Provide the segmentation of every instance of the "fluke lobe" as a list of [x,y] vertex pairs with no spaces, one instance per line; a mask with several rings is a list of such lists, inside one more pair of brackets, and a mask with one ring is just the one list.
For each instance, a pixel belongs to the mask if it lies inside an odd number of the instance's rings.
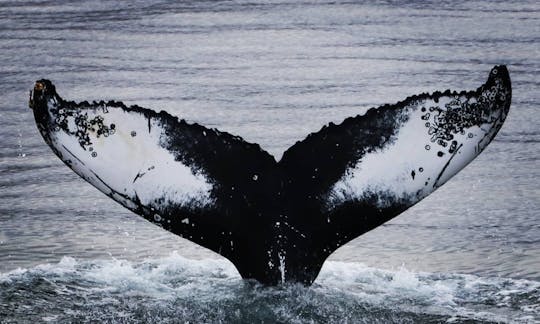
[[74,102],[63,100],[49,80],[38,80],[30,95],[30,104],[39,130],[47,143],[61,160],[81,177],[120,204],[169,231],[212,250],[231,260],[243,278],[251,278],[270,285],[292,281],[310,285],[316,278],[325,259],[340,246],[396,216],[437,189],[478,155],[494,137],[506,118],[511,103],[511,84],[506,66],[496,66],[491,70],[487,82],[475,91],[454,92],[448,91],[412,96],[399,103],[371,109],[364,114],[348,118],[338,125],[330,124],[287,149],[280,162],[256,144],[246,142],[240,137],[181,120],[163,111],[159,112],[135,106],[128,107],[120,102]]

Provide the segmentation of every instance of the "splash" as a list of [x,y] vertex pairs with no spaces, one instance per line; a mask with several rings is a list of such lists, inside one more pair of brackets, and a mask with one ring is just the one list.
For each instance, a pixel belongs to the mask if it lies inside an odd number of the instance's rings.
[[231,263],[223,259],[189,260],[173,252],[169,257],[133,262],[122,260],[98,260],[84,261],[66,257],[56,264],[46,264],[27,269],[19,269],[0,275],[0,316],[9,322],[21,319],[45,322],[73,321],[130,322],[170,322],[179,321],[212,322],[284,322],[295,323],[318,322],[446,322],[478,321],[497,322],[530,322],[540,320],[540,282],[505,278],[489,278],[458,274],[444,274],[412,272],[404,268],[393,270],[378,269],[355,263],[327,262],[313,287],[290,284],[274,287],[264,287],[255,282],[242,280]]

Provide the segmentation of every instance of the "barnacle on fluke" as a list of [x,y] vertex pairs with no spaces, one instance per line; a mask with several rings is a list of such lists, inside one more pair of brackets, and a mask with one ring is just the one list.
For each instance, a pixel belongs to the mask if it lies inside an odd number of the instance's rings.
[[503,124],[510,107],[511,89],[507,68],[498,65],[492,70],[486,83],[475,91],[453,92],[449,91],[412,96],[399,103],[368,110],[365,114],[347,118],[340,125],[330,124],[287,149],[279,162],[256,144],[245,142],[242,138],[179,119],[163,111],[157,112],[136,106],[128,107],[119,102],[70,102],[60,98],[50,80],[38,80],[30,96],[30,105],[43,138],[66,164],[87,181],[121,204],[165,229],[210,249],[231,260],[244,278],[253,278],[267,284],[294,281],[311,284],[328,256],[340,246],[396,216],[435,190],[476,157],[494,137]]

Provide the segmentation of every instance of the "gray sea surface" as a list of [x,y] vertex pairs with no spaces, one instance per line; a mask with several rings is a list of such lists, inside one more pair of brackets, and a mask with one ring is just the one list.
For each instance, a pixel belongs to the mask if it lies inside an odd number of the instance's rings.
[[[536,1],[312,1],[10,1],[0,1],[0,322],[188,322],[303,323],[336,322],[365,323],[420,322],[540,322],[540,37],[540,3]],[[56,157],[38,134],[28,102],[28,92],[38,78],[52,79],[62,97],[72,100],[117,100],[157,110],[165,110],[184,119],[238,135],[261,146],[279,159],[286,148],[330,122],[338,123],[369,108],[399,101],[413,94],[447,89],[468,90],[480,87],[495,64],[507,64],[513,84],[512,108],[505,124],[486,151],[438,191],[393,220],[342,247],[332,255],[312,288],[293,285],[271,288],[241,280],[231,263],[215,254],[154,226],[114,202],[77,176]]]

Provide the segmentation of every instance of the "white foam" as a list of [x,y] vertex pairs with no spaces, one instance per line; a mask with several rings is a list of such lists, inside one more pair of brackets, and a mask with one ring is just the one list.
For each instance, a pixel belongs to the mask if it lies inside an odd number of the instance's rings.
[[[540,282],[527,280],[495,277],[488,278],[462,274],[441,274],[410,271],[403,267],[396,270],[386,270],[369,267],[359,263],[340,262],[333,261],[325,263],[316,283],[328,288],[334,287],[343,291],[347,291],[375,306],[401,308],[405,311],[409,311],[416,307],[420,307],[419,311],[434,314],[451,316],[449,320],[464,319],[484,320],[500,322],[512,322],[517,316],[526,317],[537,317],[540,312]],[[521,299],[521,296],[529,296],[528,299]],[[514,304],[524,303],[518,307]]]
[[[347,319],[342,310],[347,309],[355,314],[350,320],[357,318],[359,312],[371,318],[377,318],[386,312],[397,316],[415,314],[420,318],[427,316],[442,316],[450,321],[471,320],[511,322],[517,318],[536,320],[540,318],[540,282],[496,277],[488,278],[471,275],[413,272],[402,267],[394,270],[372,268],[359,263],[339,262],[326,262],[314,285],[308,288],[298,284],[288,284],[278,287],[266,287],[258,285],[245,285],[230,262],[224,259],[190,260],[172,252],[168,257],[139,261],[117,260],[78,260],[66,257],[56,264],[47,264],[28,269],[21,269],[0,275],[0,283],[14,289],[40,278],[55,285],[50,289],[67,296],[75,295],[91,302],[90,309],[99,309],[103,306],[129,312],[125,316],[133,316],[132,312],[142,305],[152,304],[150,309],[164,307],[174,309],[187,306],[195,308],[184,315],[182,309],[175,315],[185,318],[210,312],[210,316],[230,318],[237,308],[250,303],[271,312],[273,317],[288,322],[303,322],[301,315],[304,311],[315,312],[309,316],[340,320]],[[260,309],[246,312],[258,319]],[[141,304],[124,308],[125,303],[135,301]],[[208,310],[205,305],[216,305]]]

